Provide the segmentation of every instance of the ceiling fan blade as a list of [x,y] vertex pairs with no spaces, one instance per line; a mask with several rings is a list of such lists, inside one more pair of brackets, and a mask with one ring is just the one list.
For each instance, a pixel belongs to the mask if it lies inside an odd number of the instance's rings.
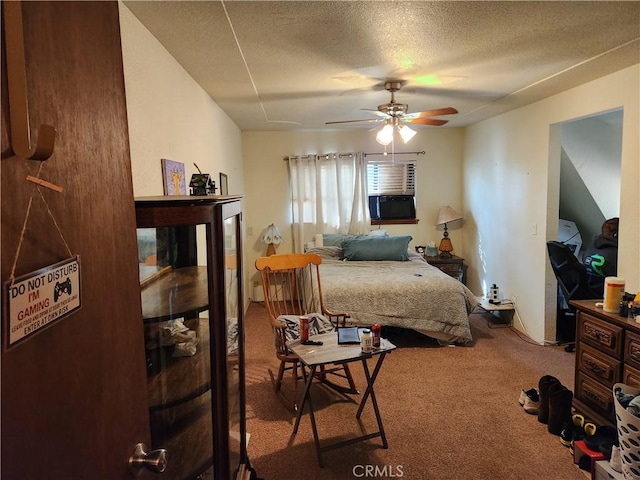
[[365,108],[359,110],[370,112],[378,116],[387,118],[391,116],[386,113],[376,109],[363,109]]
[[457,114],[458,112],[456,108],[450,107],[444,107],[446,108],[435,109],[422,112],[415,112],[404,115],[404,118],[409,118],[413,119],[418,118],[425,118],[433,116],[447,115],[452,114]]
[[406,123],[414,124],[427,125],[436,126],[440,126],[448,123],[448,120],[435,119],[431,118],[420,118],[406,119],[406,117],[403,117],[402,121]]
[[359,120],[355,120],[335,121],[326,122],[324,123],[328,125],[330,124],[334,124],[355,123],[367,123],[380,122],[380,119],[363,119]]

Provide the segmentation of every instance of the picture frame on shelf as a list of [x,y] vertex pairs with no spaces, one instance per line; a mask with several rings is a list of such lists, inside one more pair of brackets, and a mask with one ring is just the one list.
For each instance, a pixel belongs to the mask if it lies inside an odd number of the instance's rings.
[[221,172],[220,171],[219,177],[220,183],[219,181],[220,195],[224,196],[228,195],[228,179],[227,175]]
[[186,176],[184,163],[166,159],[161,159],[163,178],[164,195],[186,195]]

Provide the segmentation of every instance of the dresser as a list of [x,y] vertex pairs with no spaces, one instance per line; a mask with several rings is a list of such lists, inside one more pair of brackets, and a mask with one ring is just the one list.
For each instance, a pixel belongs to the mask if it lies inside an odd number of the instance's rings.
[[640,389],[640,324],[614,313],[606,313],[599,307],[595,307],[596,300],[578,300],[570,302],[577,310],[575,380],[573,407],[587,418],[599,424],[615,426],[615,407],[612,390],[613,385],[620,382]]
[[464,283],[465,283],[465,267],[463,258],[453,255],[451,257],[429,256],[425,255],[424,258],[429,264],[437,267],[442,271]]

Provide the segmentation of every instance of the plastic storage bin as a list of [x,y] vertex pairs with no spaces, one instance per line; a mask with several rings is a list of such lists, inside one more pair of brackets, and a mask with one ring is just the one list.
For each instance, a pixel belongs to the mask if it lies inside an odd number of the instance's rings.
[[613,387],[613,391],[618,435],[622,464],[622,472],[626,480],[640,480],[640,418],[629,413],[619,402],[616,396],[616,392],[620,391],[625,394],[640,395],[640,389],[631,387],[625,384],[617,383]]

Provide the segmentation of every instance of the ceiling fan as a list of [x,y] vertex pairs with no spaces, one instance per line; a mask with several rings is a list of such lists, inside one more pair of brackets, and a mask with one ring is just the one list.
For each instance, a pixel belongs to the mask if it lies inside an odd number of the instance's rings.
[[377,138],[378,142],[384,145],[391,143],[394,129],[398,130],[405,143],[416,133],[405,124],[415,124],[436,126],[440,126],[445,124],[449,121],[430,117],[459,113],[454,107],[448,107],[420,112],[407,113],[408,105],[395,102],[395,92],[399,91],[405,82],[401,81],[385,81],[384,88],[391,93],[391,99],[389,103],[379,105],[376,110],[372,109],[362,109],[362,110],[371,112],[381,118],[337,121],[326,122],[327,125],[332,124],[357,123],[379,123],[383,124],[383,128],[378,132]]

